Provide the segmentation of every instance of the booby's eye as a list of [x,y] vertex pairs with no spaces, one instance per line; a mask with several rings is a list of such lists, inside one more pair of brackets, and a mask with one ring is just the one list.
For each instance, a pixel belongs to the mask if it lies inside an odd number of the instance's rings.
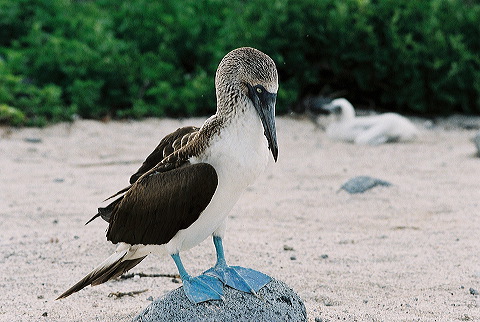
[[245,82],[244,84],[248,89],[248,97],[253,101],[260,99],[264,99],[264,96],[269,94],[269,92],[260,84],[253,86],[248,83]]

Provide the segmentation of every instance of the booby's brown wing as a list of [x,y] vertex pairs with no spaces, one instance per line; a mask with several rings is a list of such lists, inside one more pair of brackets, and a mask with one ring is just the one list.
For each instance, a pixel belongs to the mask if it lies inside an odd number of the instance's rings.
[[136,173],[132,175],[130,179],[130,183],[132,184],[136,181],[145,173],[151,169],[159,163],[166,157],[172,153],[178,150],[187,144],[192,136],[200,129],[197,127],[190,126],[186,127],[180,128],[164,137],[159,144],[154,150],[146,159]]
[[[150,170],[163,160],[167,156],[185,146],[199,129],[198,127],[190,126],[180,128],[164,137],[150,155],[146,159],[136,173],[130,177],[130,183],[132,184],[138,180],[142,175]],[[131,185],[110,196],[105,200],[108,200],[117,196],[122,195],[105,207],[98,208],[98,213],[89,220],[87,221],[85,225],[97,218],[102,217],[106,222],[110,222],[112,212],[115,207],[123,198],[123,194],[131,188]]]
[[218,185],[218,179],[215,169],[210,165],[206,163],[191,164],[186,160],[180,167],[171,163],[161,164],[146,173],[138,180],[131,187],[114,207],[107,233],[107,239],[114,243],[123,242],[131,244],[163,244],[168,242],[179,230],[187,228],[197,219],[210,202]]

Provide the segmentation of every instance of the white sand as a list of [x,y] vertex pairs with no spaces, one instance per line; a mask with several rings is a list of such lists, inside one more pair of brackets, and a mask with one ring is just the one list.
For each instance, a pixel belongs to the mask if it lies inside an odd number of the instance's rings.
[[[310,319],[358,321],[447,321],[480,319],[480,297],[470,294],[469,288],[480,289],[480,158],[474,157],[476,148],[470,140],[476,131],[462,129],[446,122],[425,131],[419,140],[406,144],[392,144],[368,147],[330,141],[307,120],[280,116],[277,120],[279,159],[245,194],[231,212],[225,245],[229,263],[255,268],[289,284],[303,298]],[[168,278],[145,278],[114,281],[95,287],[89,287],[61,301],[53,300],[110,254],[115,247],[105,240],[106,223],[98,219],[87,226],[83,225],[109,195],[126,186],[128,179],[164,135],[183,125],[202,125],[202,118],[179,121],[150,119],[140,122],[115,122],[77,121],[73,125],[61,124],[42,129],[0,129],[0,251],[0,321],[127,321],[150,303],[147,297],[155,298],[179,286]],[[185,267],[193,274],[199,274],[214,263],[215,255],[211,240],[206,240],[199,246],[183,254]],[[393,186],[375,188],[363,194],[351,195],[337,189],[347,180],[357,175],[368,175],[391,182]],[[134,268],[131,272],[158,273],[177,273],[172,259],[151,256]],[[145,291],[137,296],[107,297],[110,292]],[[41,143],[26,142],[24,138],[39,138]]]

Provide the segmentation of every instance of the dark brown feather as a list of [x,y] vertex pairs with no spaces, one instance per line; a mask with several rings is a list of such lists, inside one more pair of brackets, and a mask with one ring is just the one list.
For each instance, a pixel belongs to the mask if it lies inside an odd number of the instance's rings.
[[[120,197],[116,199],[107,206],[98,208],[98,213],[85,223],[85,225],[89,224],[90,222],[99,217],[100,217],[106,221],[106,222],[110,222],[112,212],[117,204],[123,199],[123,196],[120,196]],[[120,192],[118,194],[122,193],[124,192]]]
[[173,165],[168,163],[158,166],[142,176],[124,196],[122,200],[114,208],[106,238],[114,243],[123,242],[131,244],[163,244],[168,242],[179,230],[184,229],[192,224],[211,201],[217,187],[218,179],[215,169],[210,165],[205,163],[191,164],[185,161]]
[[135,266],[143,260],[147,256],[131,260],[122,261],[123,257],[118,260],[107,265],[99,270],[95,269],[90,273],[66,291],[57,298],[57,300],[60,299],[65,298],[74,293],[84,288],[89,285],[95,286],[120,276],[127,271]]
[[[163,160],[167,156],[180,149],[190,142],[190,139],[198,132],[199,128],[192,126],[180,128],[169,134],[162,139],[159,144],[154,150],[146,159],[136,173],[130,177],[130,183],[132,184],[138,180],[142,175],[150,170]],[[100,217],[107,222],[110,222],[111,215],[114,208],[122,199],[124,193],[130,189],[132,185],[130,185],[104,200],[105,201],[120,195],[122,195],[105,207],[98,208],[98,213],[85,223],[86,225],[95,219]]]
[[140,176],[147,172],[154,167],[159,163],[166,157],[175,151],[181,148],[187,144],[194,133],[198,132],[199,128],[192,126],[180,128],[164,137],[159,144],[154,150],[146,159],[136,173],[132,175],[130,179],[130,183],[132,184],[140,178]]
[[91,282],[92,287],[93,286],[98,285],[108,281],[109,280],[114,279],[120,276],[135,266],[143,260],[146,256],[136,259],[117,262],[117,264],[112,266],[109,270],[106,270],[103,274],[99,276]]

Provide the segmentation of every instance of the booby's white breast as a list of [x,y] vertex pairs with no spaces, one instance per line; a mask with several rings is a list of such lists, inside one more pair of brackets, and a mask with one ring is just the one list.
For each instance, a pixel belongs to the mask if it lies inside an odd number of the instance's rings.
[[211,164],[216,170],[218,177],[218,185],[215,193],[210,203],[202,213],[197,221],[187,228],[178,232],[166,246],[167,252],[171,254],[194,247],[208,237],[223,225],[228,214],[245,189],[254,182],[265,169],[269,161],[269,151],[262,124],[253,106],[245,108],[244,115],[234,115],[220,131],[214,135],[204,153],[198,157],[190,159],[191,163],[204,162]]

